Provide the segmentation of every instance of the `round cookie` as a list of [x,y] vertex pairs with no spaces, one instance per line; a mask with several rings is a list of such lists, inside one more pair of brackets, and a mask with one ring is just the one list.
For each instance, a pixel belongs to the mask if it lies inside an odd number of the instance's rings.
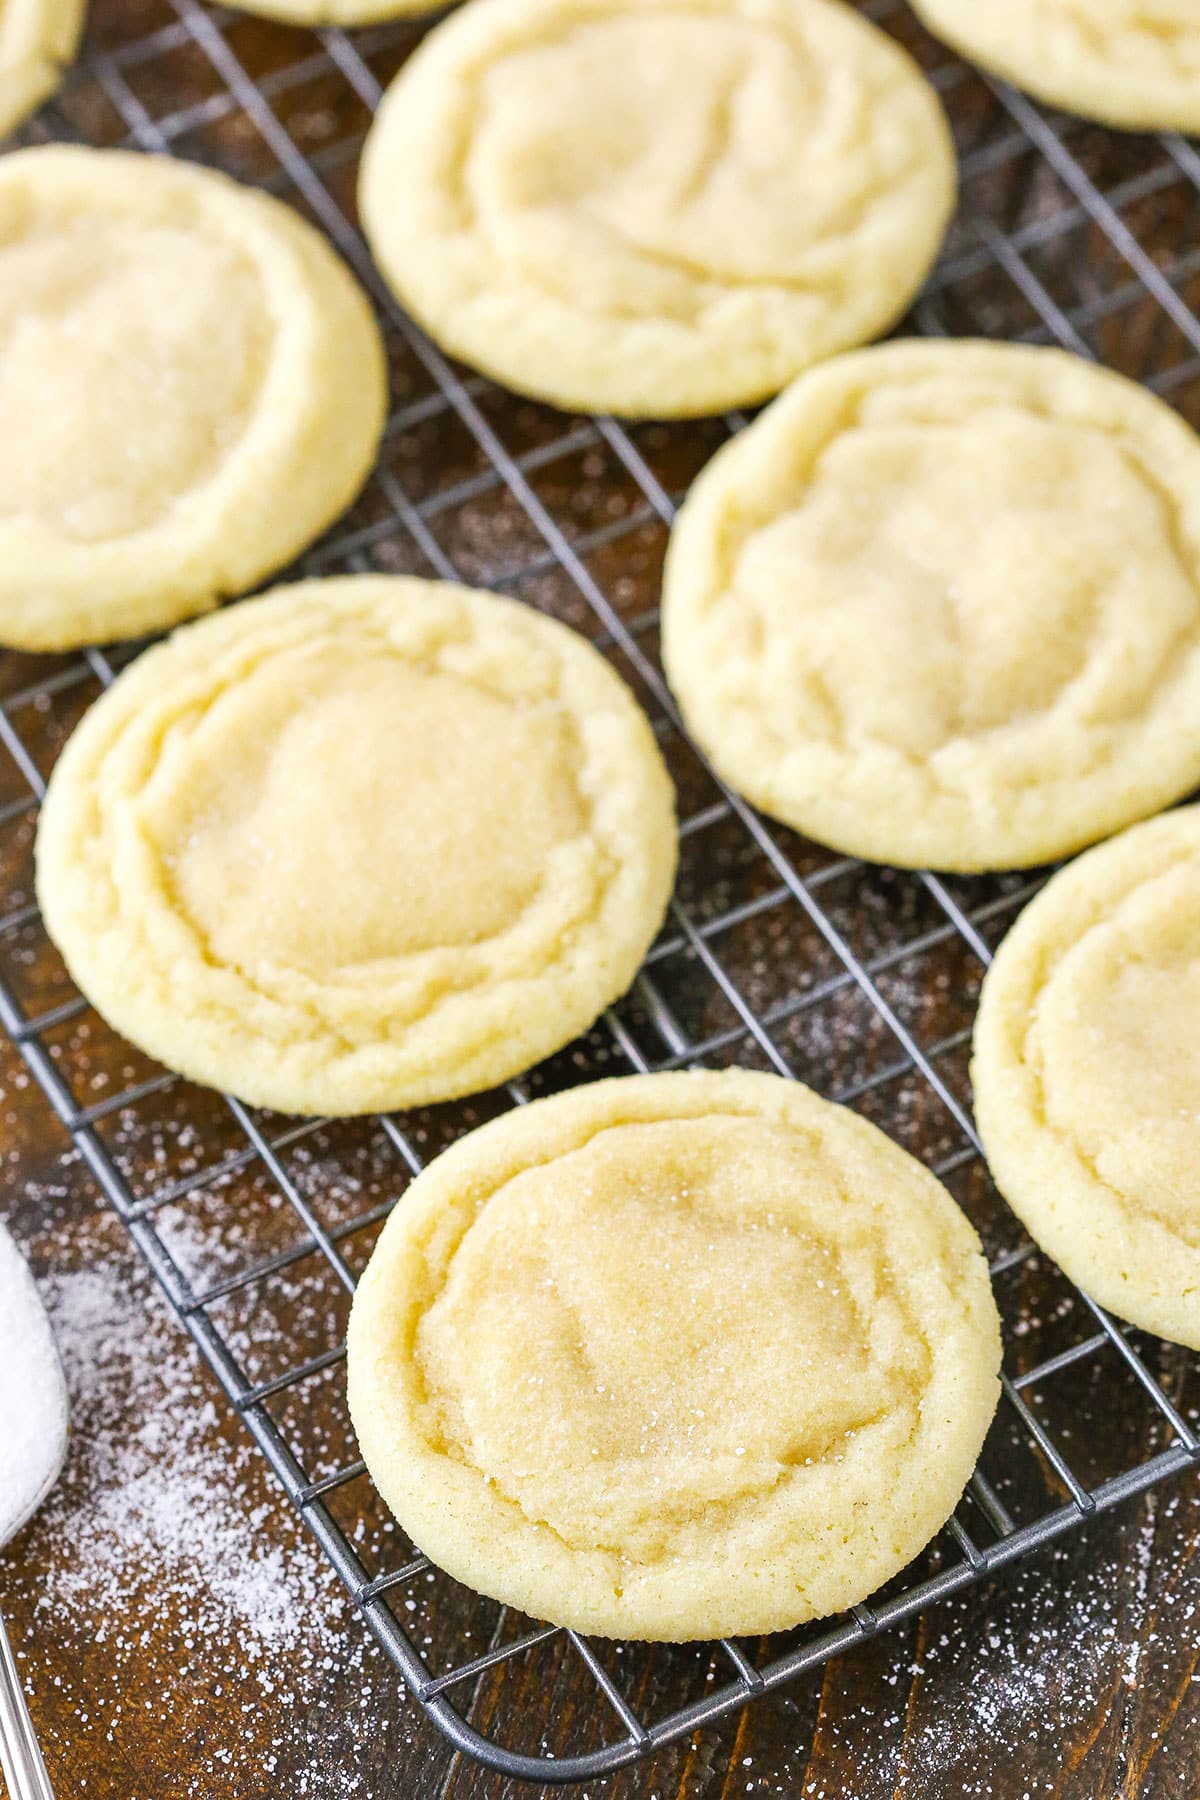
[[864,1120],[781,1078],[735,1071],[638,1077],[597,1083],[515,1110],[464,1137],[422,1173],[389,1219],[358,1289],[349,1324],[349,1402],[370,1474],[404,1530],[432,1560],[475,1589],[551,1622],[608,1636],[678,1640],[775,1631],[859,1602],[905,1565],[949,1518],[975,1464],[999,1396],[1000,1330],[977,1235],[936,1178]]
[[1179,417],[1140,387],[1062,352],[980,343],[911,341],[846,356],[808,374],[713,459],[691,491],[673,530],[664,578],[663,651],[667,673],[692,732],[726,780],[769,814],[839,851],[903,866],[976,871],[1031,865],[1067,854],[1183,796],[1200,781],[1200,441]]
[[28,649],[55,649],[148,632],[213,607],[290,560],[347,507],[371,467],[386,411],[386,370],[381,340],[364,295],[320,234],[280,202],[195,166],[127,153],[56,146],[17,153],[0,162],[0,642]]
[[1200,1031],[1200,808],[1192,807],[1143,823],[1089,853],[1058,874],[1024,912],[1004,941],[985,980],[975,1033],[972,1071],[979,1128],[996,1183],[1040,1246],[1089,1294],[1122,1317],[1172,1340],[1200,1350]]
[[65,66],[73,60],[84,28],[85,0],[0,0],[0,136],[7,135],[57,90]]
[[54,770],[38,828],[36,886],[47,929],[80,988],[114,1028],[174,1070],[280,1112],[351,1115],[446,1099],[503,1082],[569,1041],[627,988],[660,924],[672,884],[677,849],[672,789],[648,723],[619,676],[581,637],[515,601],[418,579],[361,576],[286,586],[181,631],[137,660],[83,718]]
[[436,10],[439,0],[236,0],[236,10],[267,18],[304,26],[356,26],[429,12]]
[[73,59],[82,33],[84,18],[84,0],[0,0],[0,136],[7,135],[56,90],[64,67]]
[[1049,104],[1119,128],[1200,131],[1200,14],[1194,0],[985,0],[913,0],[914,9],[931,31],[955,49]]
[[403,303],[447,351],[517,390],[573,409],[684,417],[763,399],[815,361],[880,333],[904,312],[937,253],[955,198],[955,158],[936,94],[894,41],[834,0],[473,0],[428,36],[386,94],[364,151],[359,207],[377,260]]

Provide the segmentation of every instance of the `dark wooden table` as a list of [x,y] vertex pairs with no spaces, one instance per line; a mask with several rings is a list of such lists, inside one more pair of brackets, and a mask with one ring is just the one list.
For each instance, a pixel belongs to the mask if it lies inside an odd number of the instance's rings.
[[[406,1695],[155,1287],[15,1050],[0,1043],[0,1209],[30,1253],[59,1323],[73,1387],[75,1433],[63,1482],[41,1516],[0,1559],[0,1587],[60,1800],[253,1800],[283,1794],[326,1800],[478,1800],[521,1791],[457,1757]],[[532,1091],[634,1067],[692,1059],[787,1068],[864,1111],[947,1177],[995,1256],[1020,1251],[1020,1233],[969,1150],[967,1046],[983,961],[1032,887],[1026,877],[937,885],[852,866],[779,830],[756,839],[667,720],[655,684],[657,591],[671,505],[727,432],[727,422],[619,430],[516,400],[466,372],[439,371],[385,310],[395,406],[379,469],[351,513],[304,565],[311,572],[370,568],[456,575],[520,595],[605,643],[659,722],[686,824],[678,899],[728,985],[668,925],[652,977],[602,1028],[533,1077]],[[1103,1800],[1200,1796],[1200,1488],[1190,1475],[1096,1519],[994,1580],[825,1665],[778,1695],[584,1794],[715,1800],[745,1795]],[[1071,345],[1154,385],[1200,425],[1197,168],[1180,146],[1046,117],[946,58],[894,0],[868,8],[920,56],[947,98],[962,158],[962,204],[942,265],[910,328]],[[0,976],[27,1016],[51,1015],[38,1037],[79,1109],[137,1090],[95,1128],[195,1293],[229,1277],[232,1291],[205,1305],[253,1385],[337,1346],[347,1298],[309,1258],[237,1287],[248,1263],[294,1249],[295,1210],[217,1096],[152,1085],[156,1072],[82,1008],[28,906],[34,811],[26,774],[9,749],[0,759]],[[86,55],[59,99],[21,134],[177,152],[267,186],[312,215],[355,254],[354,171],[372,100],[421,34],[411,23],[319,36],[184,0],[94,0]],[[407,1175],[371,1121],[289,1138],[287,1121],[259,1121],[280,1142],[285,1174],[360,1268]],[[1089,1486],[1165,1449],[1165,1424],[1107,1346],[1061,1369],[1032,1402]],[[458,1698],[477,1725],[527,1749],[578,1747],[595,1723],[596,1694],[581,1664],[563,1649],[512,1661]],[[0,656],[3,717],[43,776],[105,674],[103,663]],[[1085,1340],[1093,1325],[1058,1274],[1035,1259],[1015,1262],[998,1280],[1009,1368],[1016,1375]],[[395,1611],[435,1669],[479,1653],[506,1624],[439,1577],[396,1590]],[[265,1401],[315,1477],[353,1458],[336,1366]],[[717,1677],[709,1654],[613,1652],[610,1665],[638,1713],[655,1718]],[[1027,1518],[1063,1496],[1051,1470],[998,1427],[984,1460],[1010,1507]],[[364,1477],[333,1489],[329,1506],[367,1567],[386,1567],[399,1549]],[[1193,1424],[1200,1408],[1195,1357],[1139,1338],[1148,1367]],[[506,1099],[493,1097],[400,1122],[423,1156]],[[830,925],[907,1036],[904,1048],[821,927]],[[228,1156],[219,1181],[187,1185]]]

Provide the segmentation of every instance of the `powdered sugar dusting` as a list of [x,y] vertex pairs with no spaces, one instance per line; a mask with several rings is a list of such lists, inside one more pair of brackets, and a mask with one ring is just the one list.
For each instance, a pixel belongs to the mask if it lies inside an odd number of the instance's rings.
[[[262,1508],[243,1513],[234,1507],[210,1438],[218,1417],[212,1401],[197,1394],[197,1373],[189,1344],[128,1293],[128,1281],[111,1265],[99,1265],[52,1280],[46,1287],[77,1412],[76,1447],[87,1464],[91,1502],[82,1518],[72,1518],[73,1559],[54,1574],[57,1599],[107,1613],[121,1611],[140,1573],[187,1593],[185,1627],[206,1636],[237,1631],[252,1662],[274,1647],[294,1644],[310,1606],[320,1614],[332,1599],[331,1578],[320,1561],[300,1553],[291,1558],[262,1535]],[[130,1388],[152,1403],[131,1421],[124,1414]]]
[[[75,1232],[65,1232],[49,1260],[60,1268],[39,1283],[56,1330],[71,1398],[72,1434],[63,1478],[16,1549],[5,1579],[14,1620],[32,1613],[32,1629],[18,1640],[20,1665],[34,1691],[49,1679],[57,1689],[47,1741],[92,1742],[97,1792],[108,1793],[125,1751],[145,1739],[144,1707],[161,1711],[171,1741],[192,1743],[172,1795],[201,1796],[260,1788],[222,1786],[253,1760],[256,1778],[287,1772],[289,1792],[332,1800],[360,1793],[367,1748],[405,1741],[415,1719],[397,1677],[351,1614],[350,1602],[332,1567],[265,1474],[263,1460],[214,1389],[193,1348],[130,1253],[117,1220],[101,1215],[88,1222],[86,1263]],[[146,1788],[122,1789],[123,1800],[163,1800],[149,1773]],[[22,1594],[24,1567],[37,1570],[37,1590]],[[328,1746],[336,1741],[342,1755],[331,1773]]]

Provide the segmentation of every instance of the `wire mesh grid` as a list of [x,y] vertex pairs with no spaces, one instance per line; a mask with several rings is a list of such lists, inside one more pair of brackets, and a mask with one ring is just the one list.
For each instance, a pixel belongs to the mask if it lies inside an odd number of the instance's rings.
[[[389,345],[394,402],[377,471],[353,511],[301,563],[303,573],[384,569],[488,583],[565,619],[607,651],[648,708],[680,792],[683,849],[676,901],[634,989],[583,1040],[502,1092],[410,1115],[351,1121],[286,1120],[194,1088],[139,1058],[86,1007],[45,938],[31,894],[32,835],[46,774],[73,723],[134,649],[0,663],[0,1019],[249,1430],[426,1714],[462,1749],[505,1774],[560,1782],[605,1773],[681,1738],[1200,1459],[1198,1437],[1177,1403],[1186,1354],[1122,1329],[1038,1257],[990,1186],[971,1119],[966,1057],[978,985],[994,945],[1045,874],[961,881],[866,868],[774,827],[721,787],[683,735],[657,659],[657,578],[667,527],[688,480],[741,417],[677,427],[562,417],[451,366],[398,311],[374,275],[354,222],[353,173],[371,109],[422,31],[411,23],[306,33],[182,0],[95,0],[86,54],[59,97],[23,133],[190,156],[277,191],[323,227],[371,289]],[[517,1617],[440,1576],[388,1521],[357,1457],[341,1389],[347,1300],[385,1216],[428,1156],[484,1117],[582,1079],[703,1064],[739,1063],[798,1077],[873,1118],[950,1184],[986,1241],[1007,1336],[1003,1402],[979,1467],[954,1519],[920,1561],[852,1615],[758,1644],[615,1646]],[[896,0],[863,8],[917,53],[946,99],[960,147],[963,200],[943,257],[906,329],[1061,344],[1140,378],[1200,423],[1200,154],[1180,137],[1124,138],[1046,112],[939,51]],[[579,1670],[590,1677],[591,1703],[579,1703]]]

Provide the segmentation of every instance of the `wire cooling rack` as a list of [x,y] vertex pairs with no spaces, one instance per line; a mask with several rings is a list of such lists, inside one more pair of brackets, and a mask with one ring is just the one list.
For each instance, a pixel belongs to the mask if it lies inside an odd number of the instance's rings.
[[[95,0],[86,54],[58,99],[24,130],[24,142],[62,137],[195,157],[280,193],[321,225],[371,287],[389,343],[394,403],[379,467],[356,508],[301,564],[302,571],[405,570],[491,584],[564,618],[607,651],[647,705],[681,793],[682,859],[676,903],[634,989],[585,1039],[508,1089],[472,1103],[359,1122],[288,1121],[191,1087],[144,1061],[111,1034],[74,990],[42,931],[31,893],[32,834],[47,771],[72,725],[132,651],[0,662],[0,1018],[242,1419],[426,1714],[463,1750],[503,1773],[558,1782],[603,1774],[681,1738],[1200,1459],[1198,1440],[1175,1403],[1186,1355],[1121,1329],[1035,1254],[989,1184],[971,1119],[966,1058],[978,985],[993,948],[1042,876],[955,880],[866,868],[796,838],[722,790],[682,735],[657,659],[657,581],[667,528],[686,483],[740,418],[671,428],[562,417],[450,366],[402,316],[374,278],[353,218],[353,174],[369,114],[421,27],[301,32],[181,0]],[[1004,1399],[979,1467],[955,1517],[928,1552],[868,1606],[780,1639],[682,1647],[609,1645],[514,1616],[435,1572],[388,1520],[359,1462],[343,1400],[342,1342],[349,1296],[384,1218],[424,1160],[475,1122],[532,1096],[603,1074],[704,1064],[741,1063],[797,1076],[873,1118],[943,1177],[984,1234],[1006,1330]],[[1126,138],[1047,113],[940,52],[896,0],[866,8],[924,61],[951,110],[962,162],[962,204],[944,255],[907,328],[1061,344],[1109,363],[1169,396],[1200,426],[1200,154],[1180,137]]]

